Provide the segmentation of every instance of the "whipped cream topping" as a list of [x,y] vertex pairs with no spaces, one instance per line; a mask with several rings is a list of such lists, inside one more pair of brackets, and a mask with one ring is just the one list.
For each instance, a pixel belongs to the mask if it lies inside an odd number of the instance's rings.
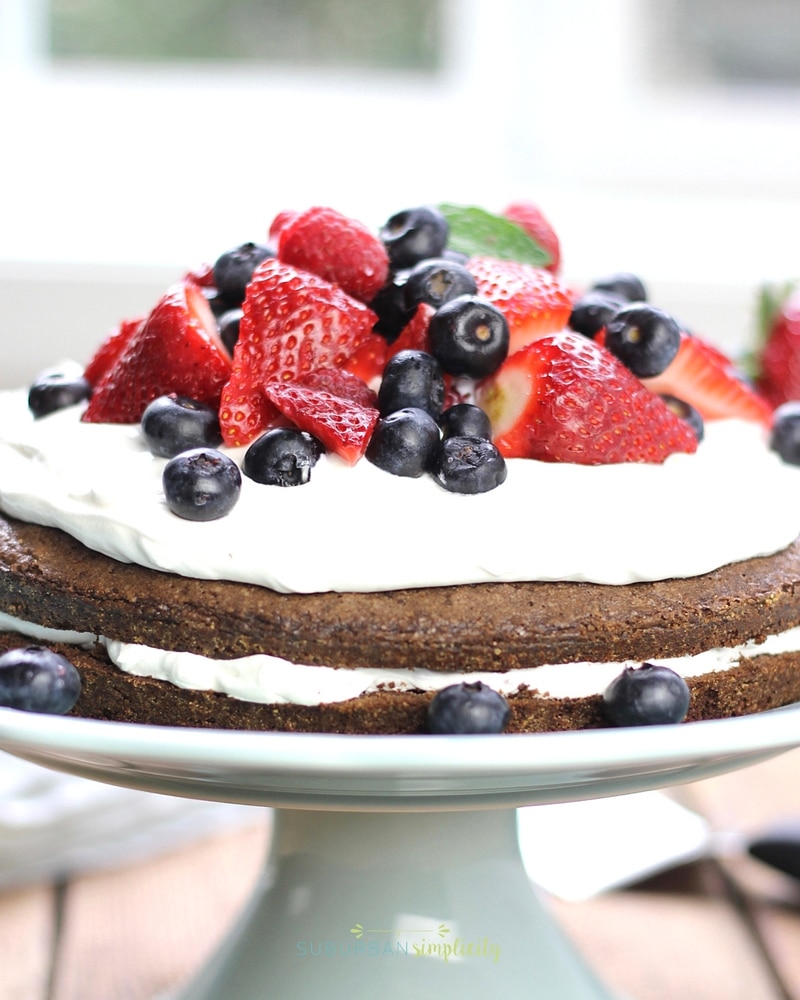
[[[799,470],[786,465],[766,447],[763,427],[739,421],[708,422],[705,438],[695,455],[673,454],[661,465],[632,464],[585,466],[510,459],[506,483],[491,492],[475,496],[451,495],[431,478],[409,479],[389,475],[363,460],[351,468],[334,456],[322,456],[306,485],[292,488],[265,486],[244,478],[240,500],[230,515],[213,522],[191,522],[172,515],[164,501],[160,477],[166,460],[151,456],[137,426],[81,423],[82,406],[70,407],[34,421],[28,409],[25,390],[0,391],[0,510],[25,520],[63,529],[91,548],[119,560],[187,576],[254,583],[282,592],[371,591],[497,581],[564,580],[615,585],[703,574],[728,563],[776,552],[791,543],[800,531]],[[241,463],[244,448],[228,452]]]
[[[504,672],[440,672],[421,669],[397,670],[368,665],[354,669],[295,664],[272,655],[260,654],[222,661],[186,652],[164,651],[146,646],[118,642],[87,634],[46,629],[0,613],[0,630],[15,631],[42,642],[92,643],[95,639],[105,644],[113,664],[128,674],[158,678],[186,689],[215,691],[241,700],[260,703],[313,705],[339,702],[381,689],[435,691],[451,684],[481,681],[507,697],[523,687],[544,697],[575,698],[599,694],[627,667],[638,667],[639,661],[555,664]],[[751,641],[735,647],[710,649],[694,656],[652,659],[647,662],[667,666],[685,678],[726,671],[751,657],[800,651],[800,626],[758,642]]]

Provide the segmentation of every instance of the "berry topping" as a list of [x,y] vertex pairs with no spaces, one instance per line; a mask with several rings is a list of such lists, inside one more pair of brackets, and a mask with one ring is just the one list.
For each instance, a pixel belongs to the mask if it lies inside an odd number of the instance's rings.
[[510,720],[510,708],[506,699],[500,694],[482,682],[471,683],[465,682],[448,686],[438,691],[428,706],[427,729],[432,734],[501,734]]
[[414,267],[421,260],[441,256],[448,242],[449,228],[447,221],[440,210],[431,206],[422,206],[395,213],[380,230],[380,237],[386,249],[392,270]]
[[218,417],[215,410],[198,401],[172,393],[159,397],[148,405],[142,417],[141,430],[151,452],[158,457],[171,458],[183,451],[203,447],[216,447],[222,443]]
[[439,424],[444,438],[456,436],[477,437],[491,439],[491,425],[487,414],[477,405],[465,402],[454,404],[443,411],[439,419]]
[[776,407],[786,402],[800,399],[800,292],[791,285],[781,287],[768,285],[762,288],[759,303],[760,341],[757,362],[757,386],[771,404]]
[[195,521],[207,521],[217,519],[229,513],[238,501],[241,487],[241,474],[235,462],[220,451],[209,448],[199,448],[183,452],[168,461],[162,473],[162,483],[167,504],[170,510],[179,517]]
[[231,446],[246,445],[270,426],[276,412],[265,392],[265,385],[275,382],[291,382],[319,368],[343,368],[370,337],[375,315],[369,308],[345,293],[339,286],[276,259],[268,259],[256,270],[244,303],[239,338],[234,353],[232,375],[222,392],[220,419],[224,441]]
[[422,261],[410,271],[403,285],[404,306],[412,313],[420,303],[425,303],[437,309],[445,303],[461,295],[474,295],[477,291],[475,280],[469,271],[461,264],[440,257]]
[[629,305],[618,311],[606,324],[605,347],[625,364],[639,378],[652,377],[662,373],[675,356],[680,346],[681,332],[677,322],[668,313],[647,304],[639,303]]
[[391,274],[388,280],[369,304],[371,309],[375,312],[377,319],[374,328],[375,333],[379,334],[389,343],[393,343],[413,316],[416,310],[416,305],[410,308],[406,306],[405,289],[405,284],[411,272],[409,269],[402,269]]
[[568,321],[569,328],[592,339],[605,327],[615,314],[627,304],[627,300],[610,292],[596,290],[587,292],[574,302]]
[[684,401],[674,396],[667,394],[660,394],[660,398],[664,401],[665,405],[678,417],[688,423],[696,435],[698,442],[703,440],[705,427],[703,418],[696,409]]
[[611,464],[621,462],[660,463],[673,452],[695,452],[698,440],[689,426],[673,414],[660,398],[646,388],[623,364],[597,343],[569,330],[537,340],[513,356],[478,386],[477,401],[485,409],[492,423],[494,442],[505,457],[523,457],[580,464]]
[[502,214],[507,218],[515,223],[541,247],[549,256],[549,262],[543,265],[552,272],[557,274],[560,269],[561,259],[560,241],[553,227],[538,205],[532,202],[521,200],[508,205]]
[[138,333],[145,322],[145,318],[141,317],[122,321],[105,339],[90,360],[84,371],[84,376],[92,387],[96,386],[103,376],[114,366],[132,338]]
[[420,408],[408,407],[393,412],[378,421],[366,450],[366,457],[373,464],[384,471],[401,477],[418,478],[431,469],[440,440],[439,427],[431,415]]
[[472,295],[461,295],[447,302],[434,313],[429,324],[430,349],[441,365],[443,370],[449,374],[474,378],[482,378],[494,372],[506,358],[509,348],[509,330],[504,313],[485,299]]
[[295,425],[318,439],[326,449],[338,455],[350,465],[354,464],[363,456],[379,415],[377,409],[334,395],[330,392],[296,383],[269,382],[265,387],[265,394],[274,407]]
[[234,308],[240,306],[244,299],[247,286],[251,280],[255,269],[262,261],[274,255],[272,249],[265,245],[247,242],[222,254],[213,265],[214,284],[219,296],[224,302],[224,308]]
[[437,420],[442,410],[445,390],[442,370],[438,360],[425,351],[403,350],[396,354],[387,362],[378,394],[378,407],[382,416],[386,416],[397,410],[410,407],[424,410]]
[[450,492],[465,494],[475,494],[487,492],[502,484],[506,480],[507,472],[506,463],[496,446],[490,441],[482,437],[464,436],[453,436],[443,439],[436,453],[431,471],[440,485]]
[[181,283],[167,291],[141,326],[133,333],[120,355],[95,386],[88,406],[81,419],[88,422],[139,423],[148,403],[159,396],[174,393],[194,399],[216,408],[224,385],[230,376],[231,360],[219,338],[216,322],[200,289],[192,283]]
[[324,390],[334,395],[358,404],[364,407],[377,407],[377,393],[367,385],[365,381],[348,370],[332,368],[321,368],[298,378],[296,383],[310,388]]
[[609,685],[603,694],[603,708],[607,719],[613,726],[627,726],[673,724],[681,722],[686,716],[690,702],[689,688],[681,676],[667,667],[646,663],[638,667],[627,667]]
[[297,268],[306,270],[338,285],[346,292],[362,302],[368,302],[376,296],[387,279],[389,264],[387,253],[381,241],[362,224],[328,207],[314,207],[298,214],[284,225],[279,234],[278,257]]
[[65,714],[73,708],[79,697],[81,689],[80,675],[74,665],[63,656],[48,648],[39,646],[12,649],[0,655],[0,706],[31,712],[51,714]]
[[696,336],[683,332],[678,353],[662,374],[647,380],[645,384],[654,392],[676,396],[696,409],[705,420],[735,418],[763,423],[766,428],[772,425],[772,407],[745,382],[740,372],[725,355]]
[[793,465],[800,465],[800,401],[791,401],[781,404],[775,411],[769,446],[786,462]]
[[548,271],[522,263],[482,256],[472,258],[466,265],[475,278],[479,295],[493,304],[505,314],[510,333],[509,354],[514,353],[536,338],[562,329],[569,319],[572,303],[570,294],[565,286]]
[[28,406],[34,417],[39,418],[56,411],[87,400],[91,393],[90,383],[84,376],[64,371],[51,370],[41,374],[29,388],[28,399]]
[[643,283],[639,277],[629,272],[618,272],[602,278],[593,283],[592,289],[611,293],[631,302],[647,302],[647,293]]
[[238,308],[228,309],[218,317],[218,329],[221,340],[229,354],[232,355],[239,336],[240,324],[243,313],[242,308]]
[[310,434],[293,428],[275,428],[258,437],[248,448],[243,459],[242,472],[249,478],[261,484],[288,487],[305,484],[309,481],[312,469],[323,450],[322,444]]

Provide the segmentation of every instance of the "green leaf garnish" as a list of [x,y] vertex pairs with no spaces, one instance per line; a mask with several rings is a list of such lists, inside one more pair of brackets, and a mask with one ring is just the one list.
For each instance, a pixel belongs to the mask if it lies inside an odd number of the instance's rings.
[[448,222],[450,229],[448,247],[470,257],[483,255],[525,263],[538,267],[544,267],[551,262],[550,254],[543,248],[517,224],[501,216],[494,215],[478,207],[449,204],[441,204],[437,206]]

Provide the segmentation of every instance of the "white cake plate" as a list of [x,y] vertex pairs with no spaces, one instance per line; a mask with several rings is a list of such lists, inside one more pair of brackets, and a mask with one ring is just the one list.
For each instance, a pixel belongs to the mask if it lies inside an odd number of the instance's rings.
[[522,1000],[613,1000],[554,924],[525,874],[516,837],[516,807],[631,793],[705,778],[761,761],[800,744],[800,705],[744,718],[678,726],[547,734],[464,737],[376,737],[230,732],[153,727],[41,716],[0,709],[0,747],[29,761],[85,777],[148,791],[276,808],[275,827],[264,875],[224,946],[177,1000],[373,1000],[485,1000],[487,995]]

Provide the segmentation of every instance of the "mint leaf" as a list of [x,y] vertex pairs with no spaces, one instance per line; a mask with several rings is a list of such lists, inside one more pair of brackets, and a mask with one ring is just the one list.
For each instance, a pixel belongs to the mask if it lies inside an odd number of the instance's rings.
[[513,260],[539,267],[547,266],[551,259],[549,253],[515,223],[476,207],[441,203],[438,207],[450,226],[449,248],[470,256],[485,255],[502,259]]

